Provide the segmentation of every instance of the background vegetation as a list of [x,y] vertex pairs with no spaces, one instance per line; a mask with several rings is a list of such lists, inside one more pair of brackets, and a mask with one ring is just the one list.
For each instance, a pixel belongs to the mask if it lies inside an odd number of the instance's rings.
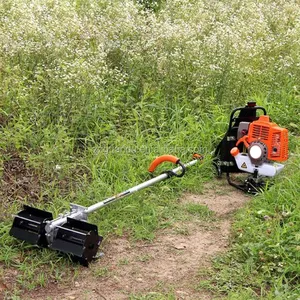
[[[299,296],[300,211],[299,200],[299,151],[300,13],[300,3],[296,0],[203,1],[181,0],[164,1],[98,0],[0,0],[0,164],[1,186],[0,261],[4,269],[12,267],[18,270],[16,289],[46,285],[50,278],[62,279],[62,272],[66,270],[56,255],[47,251],[37,252],[8,236],[12,213],[16,213],[24,202],[58,213],[68,208],[69,201],[87,205],[147,179],[146,168],[153,158],[166,152],[179,156],[186,162],[194,151],[207,155],[204,164],[190,170],[185,178],[154,187],[92,215],[90,220],[98,225],[103,235],[128,233],[134,238],[153,239],[156,229],[170,224],[173,219],[182,217],[176,209],[176,197],[185,190],[200,191],[205,180],[214,177],[210,162],[210,153],[224,132],[227,125],[229,110],[251,99],[266,107],[273,120],[290,131],[290,157],[285,171],[270,190],[255,198],[237,217],[232,249],[226,256],[217,260],[211,281],[199,284],[235,299],[262,297],[273,299],[295,299]],[[37,278],[36,271],[50,261],[51,268]],[[69,267],[71,277],[78,272]]]

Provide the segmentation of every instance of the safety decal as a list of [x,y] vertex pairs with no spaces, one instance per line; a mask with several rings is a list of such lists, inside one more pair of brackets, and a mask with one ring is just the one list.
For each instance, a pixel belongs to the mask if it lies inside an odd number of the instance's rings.
[[247,166],[245,162],[241,165],[241,168],[247,169]]

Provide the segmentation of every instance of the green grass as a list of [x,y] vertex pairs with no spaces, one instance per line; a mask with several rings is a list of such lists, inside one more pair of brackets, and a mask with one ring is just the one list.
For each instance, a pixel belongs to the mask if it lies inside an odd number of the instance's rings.
[[208,220],[213,216],[213,212],[206,206],[198,204],[192,203],[188,203],[185,208],[189,214],[200,217],[201,219]]
[[298,299],[300,295],[299,289],[300,283],[300,277],[299,260],[300,256],[299,221],[299,197],[300,193],[299,184],[300,180],[299,163],[299,155],[289,160],[285,171],[270,189],[253,198],[247,207],[241,210],[234,225],[234,237],[230,251],[216,259],[214,263],[214,269],[209,275],[212,279],[201,281],[200,287],[210,289],[218,293],[230,295],[229,299],[241,299],[240,292],[243,291],[248,295],[245,299],[261,298],[266,299]]
[[141,296],[137,295],[133,295],[128,299],[133,300],[175,300],[176,298],[176,296],[172,293],[165,294],[157,293],[148,293],[147,295],[143,295]]
[[[61,281],[75,277],[80,270],[66,259],[48,250],[35,249],[12,238],[8,234],[12,220],[11,214],[18,212],[24,203],[51,211],[55,216],[68,209],[70,201],[87,206],[148,179],[147,167],[156,156],[168,153],[179,156],[183,162],[189,161],[194,151],[205,155],[204,162],[189,169],[183,179],[173,178],[107,207],[91,215],[89,221],[98,225],[100,233],[106,237],[127,234],[130,238],[152,240],[157,230],[188,218],[207,220],[213,218],[210,211],[198,204],[182,205],[177,201],[184,191],[202,192],[204,183],[214,178],[210,154],[225,132],[231,109],[253,99],[266,108],[273,120],[290,131],[290,158],[284,173],[279,176],[274,186],[256,198],[237,215],[231,251],[216,260],[211,282],[199,283],[231,299],[264,298],[269,299],[294,299],[298,297],[299,283],[299,152],[300,83],[299,62],[300,8],[297,2],[271,1],[239,3],[235,1],[98,1],[43,1],[11,0],[0,2],[0,216],[0,265],[5,270],[17,270],[18,274],[12,295],[21,295],[22,291],[49,284],[53,280]],[[174,299],[166,295],[133,296],[142,299]],[[157,173],[172,167],[166,163]],[[44,276],[38,276],[36,270],[43,268]],[[100,270],[95,276],[105,275],[105,270]]]

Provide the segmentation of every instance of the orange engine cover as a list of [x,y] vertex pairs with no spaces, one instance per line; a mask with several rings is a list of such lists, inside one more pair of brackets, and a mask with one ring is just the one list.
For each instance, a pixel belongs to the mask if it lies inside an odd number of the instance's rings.
[[275,161],[284,161],[288,159],[288,130],[284,128],[279,127],[277,124],[270,122],[269,116],[265,115],[260,116],[258,120],[252,122],[249,126],[247,142],[250,144],[251,142],[258,141],[263,142],[267,147],[267,159]]

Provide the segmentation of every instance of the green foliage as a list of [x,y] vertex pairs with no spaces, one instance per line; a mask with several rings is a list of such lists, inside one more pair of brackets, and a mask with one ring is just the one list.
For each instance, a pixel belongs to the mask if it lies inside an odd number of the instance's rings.
[[202,205],[194,203],[190,203],[186,205],[186,210],[191,214],[199,217],[202,219],[209,219],[213,214],[214,213],[210,210],[209,210],[207,206]]
[[138,3],[144,7],[144,8],[148,10],[152,10],[154,12],[158,12],[161,8],[165,1],[166,0],[137,0],[137,4]]
[[172,293],[164,294],[158,293],[152,292],[154,293],[147,293],[149,294],[138,296],[140,295],[134,295],[130,296],[129,300],[175,300],[176,298],[176,296]]
[[300,253],[299,222],[300,208],[299,204],[300,188],[299,156],[290,159],[284,176],[279,180],[269,190],[254,198],[245,209],[241,210],[234,225],[235,229],[235,235],[233,244],[230,252],[216,259],[215,264],[216,273],[211,274],[213,279],[201,284],[202,287],[208,287],[214,290],[221,292],[231,293],[233,300],[239,294],[236,290],[243,289],[247,289],[249,293],[263,296],[266,299],[295,299],[299,297],[300,275],[299,263]]

